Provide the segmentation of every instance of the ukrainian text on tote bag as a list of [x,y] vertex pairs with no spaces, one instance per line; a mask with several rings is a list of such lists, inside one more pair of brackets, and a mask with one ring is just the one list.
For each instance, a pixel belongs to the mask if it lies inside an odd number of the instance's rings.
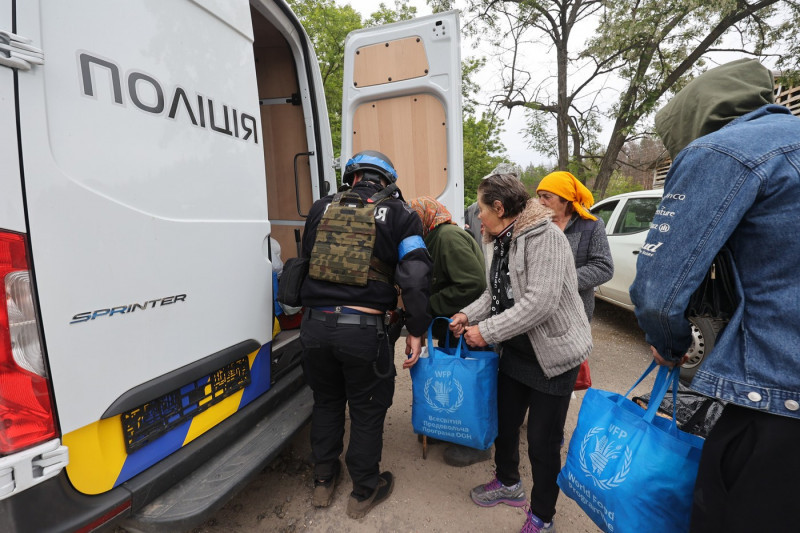
[[[461,337],[452,349],[449,334],[446,348],[434,347],[431,327],[428,334],[427,356],[421,357],[411,369],[413,395],[412,414],[412,425],[416,433],[478,449],[486,449],[491,446],[497,434],[497,390],[498,354],[493,352],[469,350]],[[436,319],[450,320],[443,316]]]

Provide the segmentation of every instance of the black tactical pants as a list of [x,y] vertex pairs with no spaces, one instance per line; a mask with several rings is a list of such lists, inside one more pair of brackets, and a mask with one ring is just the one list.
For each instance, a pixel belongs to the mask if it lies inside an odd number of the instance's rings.
[[[392,402],[396,374],[393,361],[394,349],[383,336],[379,337],[379,328],[374,323],[382,320],[382,315],[369,315],[368,320],[373,324],[348,324],[337,321],[338,315],[330,313],[325,316],[312,310],[304,316],[301,328],[301,340],[303,347],[303,366],[305,377],[313,392],[314,398],[311,431],[311,445],[315,464],[314,479],[329,479],[334,472],[334,465],[342,454],[345,419],[345,404],[349,406],[350,426],[350,438],[346,455],[346,464],[353,483],[353,493],[360,497],[369,496],[377,486],[382,447],[383,427],[386,413]],[[342,315],[342,317],[360,317],[365,315]],[[376,364],[378,371],[386,377],[376,375]]]

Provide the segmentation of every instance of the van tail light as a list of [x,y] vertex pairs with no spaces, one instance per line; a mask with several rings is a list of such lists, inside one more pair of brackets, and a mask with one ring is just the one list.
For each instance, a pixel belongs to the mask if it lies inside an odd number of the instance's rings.
[[6,455],[53,438],[57,435],[50,394],[49,381],[40,340],[38,318],[34,307],[25,236],[20,234],[0,231],[0,455]]

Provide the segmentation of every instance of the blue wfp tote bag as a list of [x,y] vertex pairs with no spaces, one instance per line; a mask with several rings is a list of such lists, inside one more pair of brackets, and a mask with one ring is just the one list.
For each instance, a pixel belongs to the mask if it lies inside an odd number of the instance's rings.
[[626,397],[656,366],[654,361],[625,395],[589,388],[585,396],[578,417],[577,427],[572,436],[565,465],[558,477],[558,484],[565,495],[575,500],[600,529],[607,533],[671,533],[688,531],[694,487],[703,443],[702,438],[679,430],[674,420],[656,416],[656,412],[670,385],[673,392],[673,407],[676,403],[680,368],[660,367],[654,383],[647,411]]
[[[412,425],[416,433],[482,450],[489,448],[497,435],[497,378],[499,359],[498,353],[485,351],[470,351],[461,336],[454,347],[450,348],[450,333],[447,339],[445,348],[434,347],[432,334],[432,323],[428,330],[427,356],[422,356],[410,371],[413,392],[412,415]],[[438,317],[434,320],[450,320],[444,317]]]

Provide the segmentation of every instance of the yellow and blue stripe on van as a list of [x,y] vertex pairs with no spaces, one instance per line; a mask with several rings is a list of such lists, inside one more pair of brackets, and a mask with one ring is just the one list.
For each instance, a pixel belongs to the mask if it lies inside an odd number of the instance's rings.
[[126,451],[125,440],[121,424],[121,415],[98,421],[63,436],[63,443],[69,448],[70,460],[66,470],[71,483],[80,492],[91,495],[103,493],[124,482],[157,463],[201,435],[244,407],[270,388],[270,363],[271,343],[267,343],[258,350],[248,355],[251,381],[249,385],[167,432],[129,455]]

